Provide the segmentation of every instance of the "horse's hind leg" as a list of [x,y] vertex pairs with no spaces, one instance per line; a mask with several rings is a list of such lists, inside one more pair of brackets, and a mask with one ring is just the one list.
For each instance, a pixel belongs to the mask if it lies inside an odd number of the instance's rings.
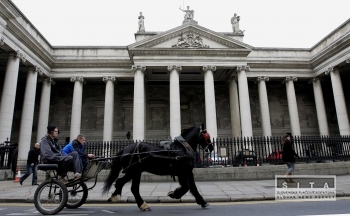
[[114,192],[113,192],[111,196],[108,200],[110,202],[119,202],[121,199],[122,189],[125,184],[132,179],[132,176],[130,174],[126,173],[123,177],[118,178],[116,181],[115,188],[116,188]]
[[198,190],[195,183],[193,173],[191,172],[189,173],[188,174],[188,181],[190,189],[190,191],[195,198],[196,199],[196,203],[202,206],[202,208],[204,208],[208,206],[209,206],[209,202],[208,204],[203,198],[198,191]]
[[189,186],[188,181],[186,175],[179,175],[178,177],[179,181],[180,187],[179,187],[173,191],[170,191],[168,194],[168,196],[174,199],[180,199],[183,195],[187,193],[189,189]]
[[140,182],[141,176],[141,172],[137,173],[134,173],[132,180],[131,191],[133,193],[135,200],[137,204],[140,209],[140,210],[145,211],[149,211],[151,210],[149,205],[143,200],[139,192]]

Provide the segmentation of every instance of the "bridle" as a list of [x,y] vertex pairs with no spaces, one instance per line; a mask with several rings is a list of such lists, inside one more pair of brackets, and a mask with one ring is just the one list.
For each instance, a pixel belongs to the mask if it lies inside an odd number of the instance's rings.
[[207,152],[209,151],[208,147],[210,146],[208,145],[213,145],[212,141],[211,143],[210,134],[205,130],[200,130],[198,137],[198,140],[200,140],[201,136],[202,136],[207,145],[206,146],[205,148],[204,146],[204,151]]

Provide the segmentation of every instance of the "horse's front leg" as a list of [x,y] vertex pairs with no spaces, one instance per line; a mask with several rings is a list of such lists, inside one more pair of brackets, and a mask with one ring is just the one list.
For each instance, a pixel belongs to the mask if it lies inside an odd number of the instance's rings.
[[141,175],[142,172],[136,172],[138,173],[133,173],[132,183],[131,187],[131,191],[133,194],[135,198],[135,200],[137,204],[141,211],[151,211],[151,209],[149,205],[143,200],[139,192],[140,183]]
[[201,205],[202,208],[208,207],[209,205],[210,204],[206,202],[200,194],[196,186],[194,179],[193,173],[192,171],[188,173],[188,181],[190,189],[190,191],[195,198],[197,204]]
[[178,177],[179,181],[180,187],[179,187],[173,191],[170,191],[168,194],[168,196],[174,199],[179,199],[185,194],[188,192],[189,188],[188,180],[187,179],[186,174],[180,174]]
[[114,192],[113,192],[111,196],[108,200],[108,202],[119,202],[121,199],[122,189],[125,184],[132,179],[132,176],[130,174],[126,173],[123,177],[118,178],[116,181],[115,188],[116,188]]

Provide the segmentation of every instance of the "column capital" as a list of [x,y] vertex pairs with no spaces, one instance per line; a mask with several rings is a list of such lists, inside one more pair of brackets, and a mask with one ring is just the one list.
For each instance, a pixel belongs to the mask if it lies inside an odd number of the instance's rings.
[[175,70],[179,72],[182,70],[182,67],[178,65],[169,65],[168,64],[167,69],[170,73],[172,70]]
[[208,72],[206,71],[210,70],[214,72],[217,70],[216,66],[212,65],[206,65],[208,66],[203,66],[202,69],[203,72]]
[[105,76],[105,78],[104,76],[102,80],[105,82],[110,81],[115,82],[116,81],[116,77],[112,76],[114,77]]
[[38,82],[44,82],[45,81],[52,84],[53,85],[55,85],[55,81],[50,77],[39,77]]
[[24,62],[26,61],[26,55],[22,52],[18,50],[17,51],[13,51],[9,52],[9,56],[12,56],[18,58]]
[[5,43],[4,42],[4,38],[5,40],[4,36],[1,35],[0,40],[0,45],[4,45]]
[[335,72],[337,69],[339,72],[339,67],[335,66],[334,67],[330,67],[326,70],[328,71],[325,71],[325,75],[329,75],[331,72]]
[[308,81],[308,84],[310,84],[314,83],[318,81],[325,81],[321,78],[317,77],[313,77],[312,79]]
[[35,65],[36,66],[30,66],[25,69],[26,72],[29,72],[30,71],[38,73],[41,77],[43,74],[42,70],[39,66]]
[[147,71],[146,70],[146,66],[138,65],[132,65],[131,69],[134,74],[136,71],[137,70],[141,70],[143,72]]
[[227,76],[227,80],[228,84],[230,82],[236,82],[238,79],[236,75],[230,75],[232,76]]
[[265,81],[265,82],[269,81],[269,77],[265,76],[258,76],[255,81],[255,83],[259,83],[261,81]]
[[289,81],[293,81],[296,82],[297,81],[297,77],[285,77],[284,81],[283,79],[281,83],[284,84]]
[[72,82],[76,82],[77,81],[83,83],[84,83],[85,79],[84,81],[84,77],[71,77],[70,80]]
[[250,66],[246,65],[244,66],[237,66],[237,72],[242,72],[240,71],[245,70],[247,72],[251,71],[250,70]]
[[345,60],[347,62],[345,63],[350,63],[350,58]]

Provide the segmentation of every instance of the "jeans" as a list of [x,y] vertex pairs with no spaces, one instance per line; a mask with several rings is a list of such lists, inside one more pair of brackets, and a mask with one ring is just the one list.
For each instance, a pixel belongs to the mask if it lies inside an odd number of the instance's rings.
[[294,162],[286,162],[288,169],[287,171],[290,173],[292,173],[294,170]]
[[37,164],[36,164],[33,166],[30,165],[32,164],[27,164],[27,173],[21,177],[20,182],[23,182],[26,178],[32,174],[33,174],[32,181],[32,185],[36,184],[37,182]]

